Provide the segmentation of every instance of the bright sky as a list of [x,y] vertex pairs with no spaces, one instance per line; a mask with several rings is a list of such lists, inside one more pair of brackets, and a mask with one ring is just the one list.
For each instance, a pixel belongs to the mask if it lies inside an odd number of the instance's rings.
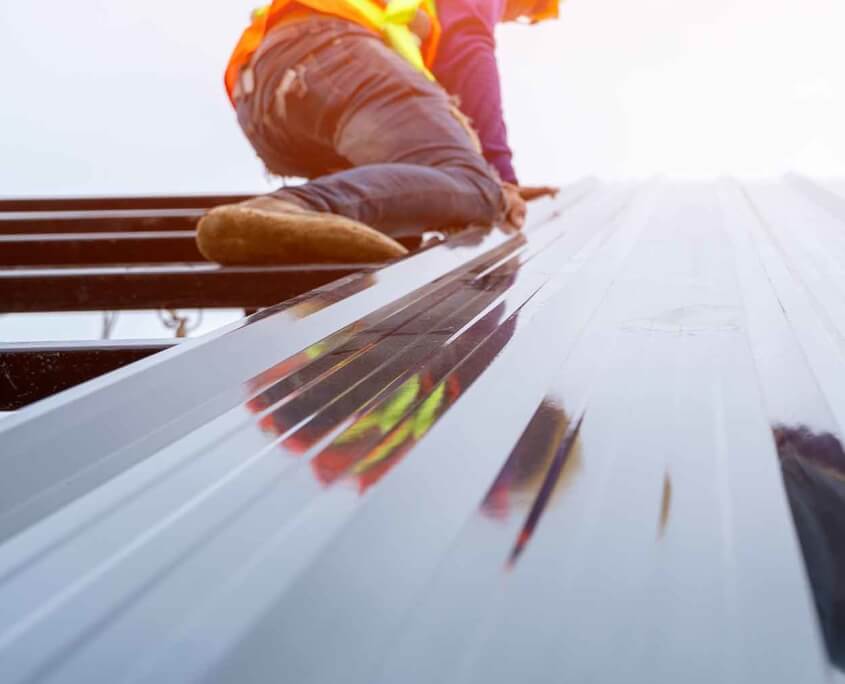
[[[564,182],[590,173],[602,176],[683,175],[772,175],[795,169],[812,175],[845,176],[845,90],[843,86],[845,3],[840,0],[685,0],[568,0],[559,21],[535,27],[509,26],[500,29],[499,48],[507,117],[518,170],[525,182]],[[0,53],[6,92],[0,114],[0,195],[207,192],[253,190],[269,187],[259,163],[242,137],[223,92],[220,76],[230,49],[257,0],[215,2],[208,0],[88,0],[32,2],[0,0]]]
[[[845,177],[845,91],[843,83],[845,7],[843,0],[567,0],[560,20],[535,27],[504,26],[498,37],[507,118],[518,172],[525,183],[564,183],[583,176],[712,176],[726,173],[743,176],[770,176],[793,170],[813,175]],[[258,0],[73,0],[0,0],[0,55],[5,93],[0,111],[0,196],[261,191],[273,187],[241,134],[222,88],[222,72],[230,50]],[[98,338],[101,324],[99,314],[5,316],[0,321],[0,340]],[[114,337],[166,336],[152,313],[121,313]],[[239,312],[208,312],[199,333],[238,317]]]

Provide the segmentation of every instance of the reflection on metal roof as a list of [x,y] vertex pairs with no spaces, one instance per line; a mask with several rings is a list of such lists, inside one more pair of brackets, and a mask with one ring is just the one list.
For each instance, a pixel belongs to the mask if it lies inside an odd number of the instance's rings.
[[845,662],[845,454],[841,444],[845,413],[845,201],[824,187],[793,177],[779,184],[579,184],[533,209],[524,235],[471,231],[376,272],[363,272],[35,404],[1,423],[3,477],[0,481],[0,668],[3,682],[537,682],[826,682]]

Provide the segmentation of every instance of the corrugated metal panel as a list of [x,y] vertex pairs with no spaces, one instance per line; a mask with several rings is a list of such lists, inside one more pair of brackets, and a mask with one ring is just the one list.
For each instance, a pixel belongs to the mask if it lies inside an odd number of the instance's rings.
[[842,666],[845,457],[840,440],[845,411],[845,223],[844,201],[830,189],[796,177],[779,184],[580,184],[533,210],[524,236],[469,232],[378,272],[358,274],[197,341],[192,341],[27,408],[3,423],[0,503],[0,676],[3,682],[133,681],[178,682],[825,682],[834,674],[829,654]]

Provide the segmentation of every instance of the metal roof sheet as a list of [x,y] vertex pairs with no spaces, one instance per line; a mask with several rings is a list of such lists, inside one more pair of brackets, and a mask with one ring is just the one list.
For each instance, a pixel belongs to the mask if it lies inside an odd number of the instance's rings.
[[0,481],[0,670],[3,682],[550,682],[825,682],[844,666],[845,456],[841,443],[845,412],[845,273],[845,199],[810,180],[791,178],[776,184],[578,183],[553,201],[532,206],[526,231],[518,235],[472,230],[376,272],[362,272],[28,407],[0,424],[4,476]]

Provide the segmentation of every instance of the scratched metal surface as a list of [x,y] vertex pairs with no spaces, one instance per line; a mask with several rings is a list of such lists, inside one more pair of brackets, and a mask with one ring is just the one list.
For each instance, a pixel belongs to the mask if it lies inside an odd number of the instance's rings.
[[0,424],[0,681],[11,682],[671,682],[829,682],[842,677],[845,628],[845,455],[841,443],[845,412],[845,203],[837,188],[795,177],[771,184],[579,184],[532,210],[524,237],[470,232],[376,273],[355,276],[27,408]]

